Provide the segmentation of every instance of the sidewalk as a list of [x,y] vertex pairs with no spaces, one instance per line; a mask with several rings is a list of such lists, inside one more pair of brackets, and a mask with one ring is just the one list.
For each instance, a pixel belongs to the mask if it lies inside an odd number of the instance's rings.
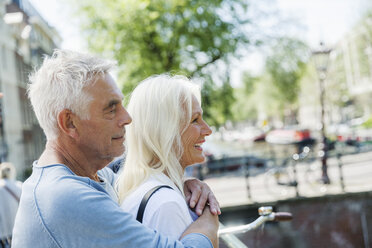
[[[340,181],[340,172],[336,158],[328,158],[328,174],[332,184],[327,185],[321,184],[317,180],[321,175],[320,161],[316,161],[312,163],[300,163],[297,165],[298,185],[298,192],[300,197],[310,197],[334,194],[340,194],[346,192],[355,192],[372,191],[372,152],[367,152],[356,154],[343,156],[341,160],[343,164],[342,168],[342,172],[344,179],[344,192],[342,189]],[[253,176],[249,177],[250,192],[251,198],[248,197],[247,185],[243,170],[232,173],[216,175],[216,177],[211,177],[204,180],[212,189],[220,203],[221,207],[226,207],[251,204],[254,203],[267,203],[296,197],[296,192],[295,187],[286,186],[277,184],[273,175],[269,175],[269,173],[265,173],[265,169],[255,168],[250,172]]]

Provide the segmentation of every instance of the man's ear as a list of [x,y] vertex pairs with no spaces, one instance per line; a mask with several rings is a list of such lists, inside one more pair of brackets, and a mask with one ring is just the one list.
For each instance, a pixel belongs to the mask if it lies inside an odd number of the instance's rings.
[[58,125],[61,132],[73,138],[77,138],[78,136],[77,128],[76,127],[74,122],[77,121],[77,116],[69,110],[67,109],[63,109],[58,115]]

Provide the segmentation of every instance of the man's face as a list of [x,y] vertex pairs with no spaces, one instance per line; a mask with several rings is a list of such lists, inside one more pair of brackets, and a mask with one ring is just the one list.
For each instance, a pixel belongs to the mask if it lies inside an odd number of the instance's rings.
[[110,162],[113,158],[123,154],[125,149],[123,144],[125,137],[125,125],[129,124],[132,120],[130,116],[122,104],[123,96],[122,92],[120,91],[112,78],[109,74],[100,77],[93,86],[86,88],[86,90],[92,98],[89,108],[90,118],[87,120],[79,120],[77,124],[78,126],[79,137],[78,141],[83,153],[91,159],[104,160]]
[[184,132],[181,136],[181,139],[184,151],[182,155],[180,163],[183,168],[185,168],[190,165],[204,162],[205,158],[201,145],[205,142],[205,137],[211,134],[212,132],[210,128],[207,123],[203,120],[202,115],[202,110],[196,98],[193,96],[192,105],[192,116],[191,121]]

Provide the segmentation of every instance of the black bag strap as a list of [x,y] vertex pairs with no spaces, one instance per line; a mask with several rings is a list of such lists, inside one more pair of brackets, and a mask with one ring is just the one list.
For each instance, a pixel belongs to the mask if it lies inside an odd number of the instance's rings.
[[136,219],[138,221],[139,221],[141,224],[143,220],[143,216],[145,208],[149,200],[154,193],[161,188],[165,188],[174,189],[167,185],[160,185],[158,186],[157,186],[148,191],[144,196],[140,204]]
[[6,186],[8,185],[4,185],[5,190],[7,190],[7,191],[11,196],[12,194],[12,196],[19,204],[20,198],[8,187]]

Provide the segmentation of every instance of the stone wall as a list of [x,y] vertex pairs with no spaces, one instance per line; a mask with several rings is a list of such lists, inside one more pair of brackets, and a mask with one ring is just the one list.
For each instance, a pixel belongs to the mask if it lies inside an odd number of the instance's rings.
[[[276,212],[291,212],[294,218],[291,222],[273,223],[268,223],[262,228],[243,234],[236,235],[250,248],[259,247],[283,247],[287,248],[294,247],[298,248],[307,247],[324,247],[328,248],[337,247],[354,247],[358,248],[367,247],[372,247],[372,192],[363,192],[361,193],[351,193],[339,195],[334,195],[312,198],[301,198],[265,204],[274,206]],[[226,225],[233,223],[238,224],[246,224],[258,217],[257,210],[261,205],[248,205],[222,209],[223,213],[220,218],[221,222]],[[222,240],[219,247],[227,247]]]

